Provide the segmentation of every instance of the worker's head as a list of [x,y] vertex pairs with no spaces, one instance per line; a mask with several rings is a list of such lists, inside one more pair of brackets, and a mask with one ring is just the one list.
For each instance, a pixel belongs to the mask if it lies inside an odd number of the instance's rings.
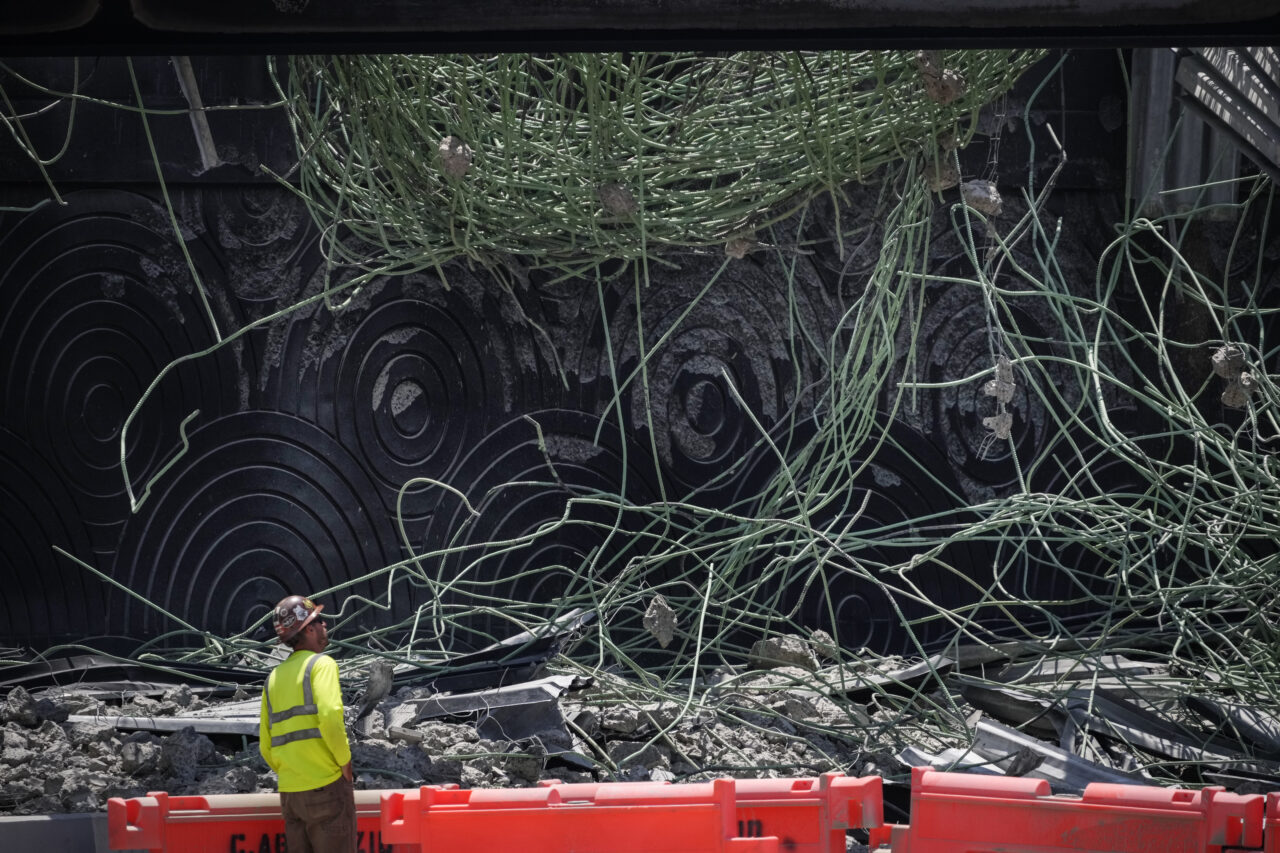
[[322,618],[318,618],[308,624],[295,635],[288,645],[295,650],[305,650],[317,653],[324,652],[328,644],[327,623]]
[[303,596],[290,595],[280,601],[273,610],[273,627],[280,642],[293,648],[312,646],[318,640],[322,648],[327,642],[327,631],[322,620],[318,618],[323,609],[323,605],[318,605]]

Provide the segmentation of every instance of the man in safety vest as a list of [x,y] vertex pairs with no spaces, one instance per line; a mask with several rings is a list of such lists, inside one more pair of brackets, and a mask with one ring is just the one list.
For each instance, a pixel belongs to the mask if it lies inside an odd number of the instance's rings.
[[271,769],[277,773],[289,853],[350,853],[356,849],[356,825],[351,753],[344,723],[337,662],[322,653],[328,644],[327,627],[319,615],[324,608],[301,596],[291,595],[280,601],[273,612],[273,625],[279,641],[295,650],[269,674],[262,697],[260,721],[260,752]]

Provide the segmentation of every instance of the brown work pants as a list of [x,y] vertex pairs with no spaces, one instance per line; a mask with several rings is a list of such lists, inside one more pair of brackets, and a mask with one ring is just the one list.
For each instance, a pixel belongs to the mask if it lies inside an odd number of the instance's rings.
[[282,812],[284,817],[288,853],[354,853],[357,840],[354,791],[352,783],[343,776],[336,781],[317,789],[299,792],[282,792],[280,796]]

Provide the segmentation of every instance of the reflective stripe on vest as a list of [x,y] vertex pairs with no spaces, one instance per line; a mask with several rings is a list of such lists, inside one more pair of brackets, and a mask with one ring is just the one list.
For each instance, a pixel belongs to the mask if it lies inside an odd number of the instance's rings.
[[[264,692],[268,711],[268,720],[271,727],[279,723],[297,716],[318,715],[318,709],[314,702],[311,680],[312,669],[319,655],[314,653],[305,665],[303,680],[303,703],[278,712],[273,711],[270,695],[270,679]],[[296,741],[322,737],[319,727],[296,730],[282,735],[272,735],[271,746],[276,747]]]

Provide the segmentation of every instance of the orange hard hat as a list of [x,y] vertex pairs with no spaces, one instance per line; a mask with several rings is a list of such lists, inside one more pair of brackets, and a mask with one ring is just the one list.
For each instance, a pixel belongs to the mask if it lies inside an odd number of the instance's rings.
[[280,601],[273,610],[273,627],[280,642],[287,643],[316,618],[323,610],[323,605],[317,605],[307,598],[297,595],[290,595]]

